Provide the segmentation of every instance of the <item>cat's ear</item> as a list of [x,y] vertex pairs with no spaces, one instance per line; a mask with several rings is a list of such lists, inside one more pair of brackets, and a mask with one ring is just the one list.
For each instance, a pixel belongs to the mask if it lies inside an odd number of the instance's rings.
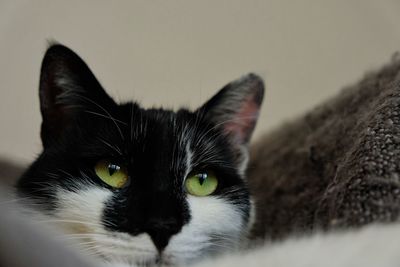
[[92,109],[115,104],[115,102],[108,96],[86,64],[80,57],[67,47],[57,44],[49,47],[42,61],[39,92],[41,111],[43,119],[41,135],[44,146],[46,146],[50,141],[59,138],[63,131],[70,125],[80,112]]
[[263,80],[258,76],[254,74],[249,74],[226,85],[197,111],[201,114],[204,114],[205,118],[210,121],[224,133],[234,145],[247,146],[256,124],[263,99],[264,91],[264,87]]

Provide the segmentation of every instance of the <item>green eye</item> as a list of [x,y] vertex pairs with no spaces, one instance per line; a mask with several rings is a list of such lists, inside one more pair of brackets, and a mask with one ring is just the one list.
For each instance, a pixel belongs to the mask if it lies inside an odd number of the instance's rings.
[[115,188],[121,188],[128,183],[128,174],[126,169],[125,168],[118,165],[110,162],[106,160],[100,160],[95,166],[95,172],[98,177],[104,182],[110,186],[114,187]]
[[216,189],[218,184],[218,180],[214,173],[210,172],[203,172],[201,173],[191,174],[190,173],[185,182],[185,186],[188,193],[195,196],[207,196],[213,193]]

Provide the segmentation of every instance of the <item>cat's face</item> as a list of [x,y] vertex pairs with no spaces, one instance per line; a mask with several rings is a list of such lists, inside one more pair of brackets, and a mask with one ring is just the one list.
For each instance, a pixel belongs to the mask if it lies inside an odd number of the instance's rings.
[[42,66],[40,86],[41,110],[43,118],[42,130],[43,152],[19,181],[18,187],[20,194],[30,197],[40,204],[40,209],[50,217],[52,221],[64,227],[67,236],[78,240],[88,253],[100,256],[110,261],[149,265],[161,262],[165,264],[189,263],[220,251],[235,248],[246,233],[251,220],[251,203],[244,176],[247,160],[247,144],[255,125],[263,94],[263,84],[260,78],[251,74],[224,87],[219,93],[197,110],[180,109],[176,112],[160,109],[145,109],[134,103],[117,104],[107,95],[83,61],[69,49],[55,44],[47,51]]

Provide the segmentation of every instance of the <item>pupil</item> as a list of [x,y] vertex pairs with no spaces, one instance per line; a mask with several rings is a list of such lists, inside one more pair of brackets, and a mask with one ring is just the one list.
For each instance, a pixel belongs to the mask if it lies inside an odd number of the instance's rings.
[[203,184],[207,178],[207,173],[203,173],[198,175],[200,185],[204,185]]
[[108,171],[110,176],[111,176],[121,168],[117,165],[113,164],[109,164],[108,167]]

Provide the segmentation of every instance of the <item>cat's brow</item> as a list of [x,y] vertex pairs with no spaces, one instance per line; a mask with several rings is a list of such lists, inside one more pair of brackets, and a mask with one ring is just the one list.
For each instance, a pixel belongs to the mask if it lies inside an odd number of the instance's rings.
[[111,144],[103,139],[99,137],[98,136],[98,140],[110,148],[114,151],[121,156],[123,155],[122,151],[116,146]]

